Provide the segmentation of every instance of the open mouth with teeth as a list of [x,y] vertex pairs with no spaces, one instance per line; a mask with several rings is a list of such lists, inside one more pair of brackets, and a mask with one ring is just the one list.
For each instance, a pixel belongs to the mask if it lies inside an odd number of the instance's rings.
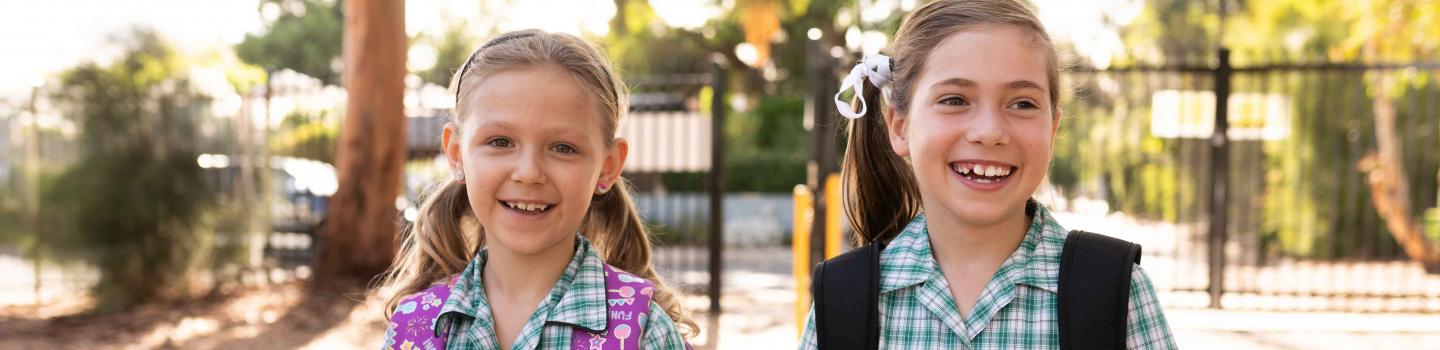
[[505,206],[516,211],[527,214],[541,214],[546,212],[555,206],[551,204],[535,203],[501,200],[500,203]]
[[989,184],[1005,180],[1019,167],[1008,165],[984,164],[969,162],[956,162],[951,164],[952,170],[969,180],[982,184]]

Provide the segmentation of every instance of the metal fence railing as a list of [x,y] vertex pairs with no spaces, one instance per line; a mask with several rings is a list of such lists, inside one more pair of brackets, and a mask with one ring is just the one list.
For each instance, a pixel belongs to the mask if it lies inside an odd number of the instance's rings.
[[[1108,209],[1145,223],[1138,234],[1168,246],[1147,245],[1146,266],[1162,289],[1173,291],[1179,304],[1246,309],[1434,312],[1440,309],[1440,270],[1425,271],[1426,256],[1402,242],[1415,240],[1432,255],[1440,251],[1440,209],[1436,209],[1440,171],[1440,64],[1426,63],[1376,65],[1328,63],[1230,65],[1228,51],[1222,51],[1215,65],[1138,67],[1075,71],[1064,79],[1079,92],[1062,102],[1066,117],[1057,142],[1051,180],[1067,198],[1086,198],[1102,201]],[[1410,204],[1402,215],[1385,215],[1376,208],[1392,203],[1375,196],[1385,183],[1405,185],[1399,196]],[[1401,166],[1387,169],[1382,149],[1397,147]],[[1403,176],[1384,177],[1383,170],[1403,168]]]

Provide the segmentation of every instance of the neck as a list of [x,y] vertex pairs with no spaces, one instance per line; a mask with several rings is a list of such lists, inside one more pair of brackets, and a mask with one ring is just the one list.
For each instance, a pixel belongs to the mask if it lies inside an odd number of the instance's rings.
[[993,267],[997,269],[1019,246],[1027,231],[1031,220],[1022,207],[997,221],[986,223],[976,223],[966,222],[952,215],[937,212],[926,214],[926,223],[933,252],[936,260],[944,270],[947,266]]
[[553,248],[534,254],[517,254],[497,244],[488,245],[488,257],[483,269],[483,286],[487,295],[509,298],[536,299],[542,298],[550,292],[576,253],[578,242],[558,244]]

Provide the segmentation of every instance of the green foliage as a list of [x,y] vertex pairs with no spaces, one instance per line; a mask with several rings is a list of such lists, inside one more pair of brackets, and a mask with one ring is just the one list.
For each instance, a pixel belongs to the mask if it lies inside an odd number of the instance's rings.
[[124,55],[111,66],[86,64],[62,72],[59,87],[52,98],[81,129],[78,161],[56,176],[42,180],[42,197],[46,207],[42,217],[44,232],[53,232],[44,244],[60,258],[83,261],[97,268],[101,277],[94,289],[99,311],[117,310],[165,296],[184,284],[184,275],[209,253],[213,237],[196,231],[202,215],[212,200],[196,164],[196,117],[205,98],[192,92],[180,58],[156,33],[137,29],[128,40]]
[[293,112],[285,118],[276,134],[270,141],[270,151],[275,155],[311,159],[333,164],[339,130],[339,123],[335,111],[300,112]]
[[1426,210],[1424,216],[1422,226],[1422,231],[1425,232],[1426,237],[1431,240],[1440,241],[1440,207],[1433,207]]
[[1145,2],[1145,8],[1139,18],[1121,30],[1121,35],[1125,43],[1126,56],[1116,57],[1115,64],[1142,63],[1203,63],[1206,58],[1212,56],[1218,41],[1219,20],[1217,3],[1210,1],[1170,0],[1153,0]]
[[247,34],[245,39],[235,47],[237,55],[247,63],[259,66],[269,71],[288,69],[319,79],[326,84],[339,84],[339,74],[334,63],[339,62],[343,37],[344,22],[342,0],[264,0],[260,7],[273,6],[282,10],[273,23],[269,23],[266,32],[260,35]]
[[[1194,200],[1201,194],[1198,175],[1184,172],[1201,170],[1174,156],[1178,153],[1201,146],[1203,142],[1190,139],[1162,139],[1150,134],[1151,112],[1148,98],[1137,98],[1154,89],[1137,76],[1115,75],[1096,76],[1076,74],[1066,79],[1078,79],[1078,93],[1062,96],[1061,106],[1065,113],[1054,146],[1049,179],[1069,200],[1083,195],[1104,198],[1112,210],[1147,219],[1173,221],[1182,220],[1182,213],[1195,211],[1202,202]],[[1116,84],[1118,91],[1106,92],[1095,83],[1103,79],[1120,79]]]
[[[806,180],[806,164],[809,154],[805,144],[810,140],[802,125],[803,99],[786,96],[768,96],[760,99],[760,103],[754,110],[744,113],[732,113],[728,118],[725,132],[727,145],[725,182],[727,191],[744,192],[785,192]],[[664,174],[664,180],[668,187],[674,190],[702,190],[706,187],[704,174]]]
[[417,72],[424,82],[444,86],[449,86],[454,73],[463,65],[469,54],[481,44],[479,40],[468,33],[463,25],[453,24],[441,37],[422,37],[415,41],[424,42],[434,47],[436,58],[434,66],[422,72]]
[[803,128],[804,99],[790,96],[764,96],[752,112],[735,114],[725,128],[730,152],[727,156],[727,187],[739,191],[770,192],[783,192],[793,189],[794,185],[805,182],[806,172],[805,165],[809,157],[807,145],[810,138]]

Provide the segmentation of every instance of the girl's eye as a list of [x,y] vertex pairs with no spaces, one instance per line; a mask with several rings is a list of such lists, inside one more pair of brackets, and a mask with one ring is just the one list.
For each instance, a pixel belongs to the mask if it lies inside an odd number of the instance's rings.
[[969,105],[969,102],[963,98],[958,96],[949,96],[942,99],[938,102],[944,105],[951,106],[965,106]]
[[1023,109],[1037,109],[1039,108],[1036,104],[1031,101],[1025,100],[1021,100],[1023,101],[1018,101],[1011,104],[1008,108]]
[[513,143],[510,139],[501,137],[497,137],[491,139],[486,142],[486,144],[494,147],[505,148],[513,147]]
[[578,153],[578,150],[574,147],[570,145],[566,144],[557,144],[551,147],[553,151],[567,154],[571,154]]

